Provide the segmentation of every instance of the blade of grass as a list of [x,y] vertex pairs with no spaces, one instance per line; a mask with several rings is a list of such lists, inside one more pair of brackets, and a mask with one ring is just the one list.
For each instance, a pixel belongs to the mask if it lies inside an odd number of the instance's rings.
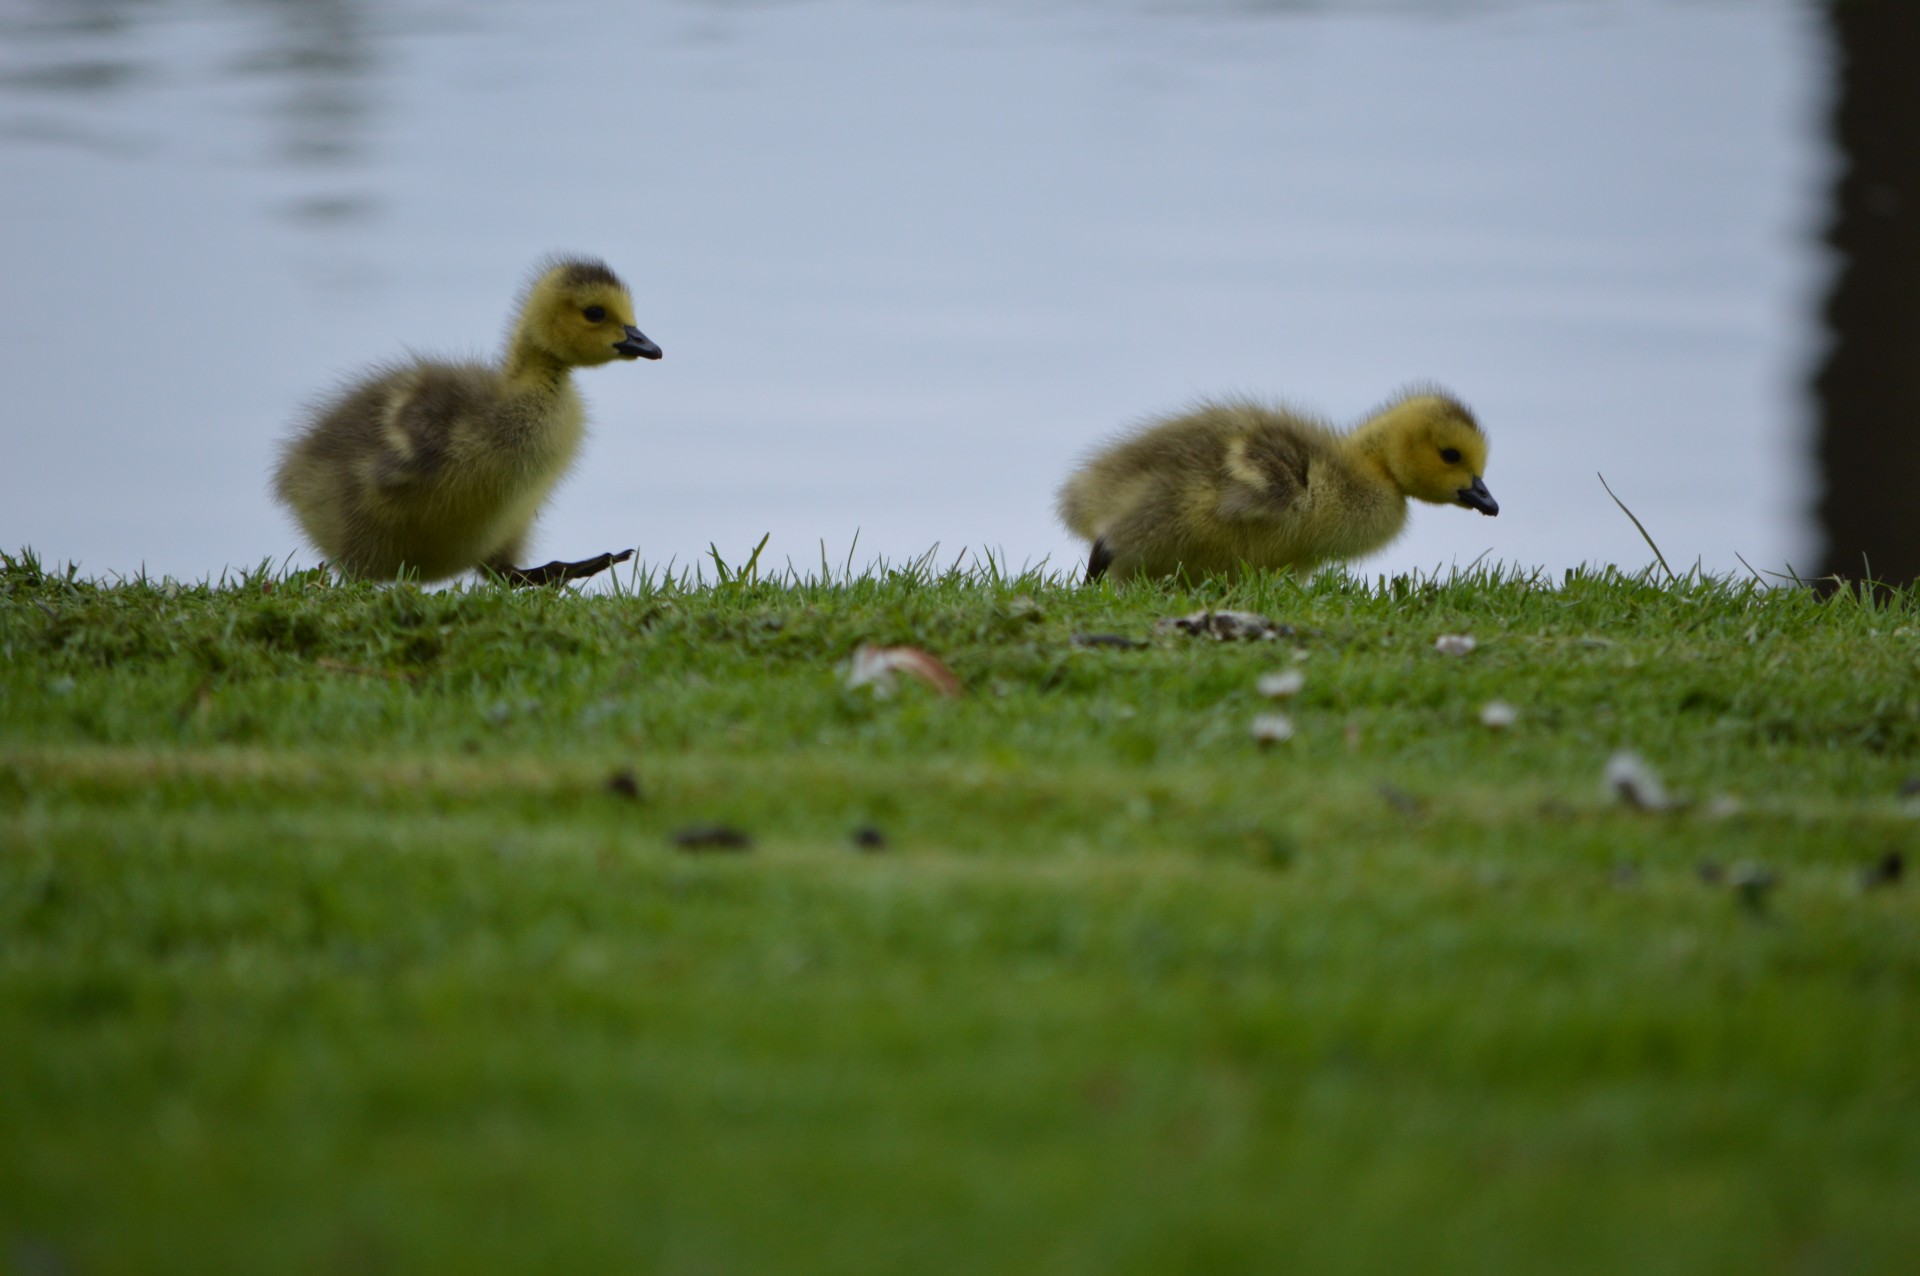
[[1610,497],[1629,519],[1652,550],[1669,580],[1678,580],[1661,551],[1642,523],[1615,493],[1607,483],[1603,474],[1596,473]]

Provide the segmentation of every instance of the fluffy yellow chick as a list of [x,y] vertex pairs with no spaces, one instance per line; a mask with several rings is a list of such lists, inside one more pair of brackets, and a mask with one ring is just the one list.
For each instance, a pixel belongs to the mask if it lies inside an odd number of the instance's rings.
[[1185,414],[1153,421],[1089,457],[1059,491],[1058,512],[1071,531],[1092,542],[1087,578],[1218,574],[1235,577],[1243,567],[1293,569],[1303,576],[1322,563],[1357,558],[1384,546],[1404,528],[1408,496],[1435,504],[1457,504],[1494,516],[1500,509],[1483,481],[1489,442],[1467,407],[1445,393],[1425,391],[1402,396],[1345,434],[1305,415],[1246,402],[1209,403]]
[[584,431],[584,411],[570,371],[622,359],[659,359],[662,350],[636,328],[628,289],[602,261],[563,257],[547,263],[526,289],[502,359],[496,364],[416,359],[379,368],[319,405],[284,448],[274,479],[275,495],[291,508],[308,537],[332,565],[355,577],[390,579],[406,573],[428,582],[478,567],[523,580],[566,579],[590,564],[553,564],[531,572],[516,568],[532,524],[550,491],[573,463]]

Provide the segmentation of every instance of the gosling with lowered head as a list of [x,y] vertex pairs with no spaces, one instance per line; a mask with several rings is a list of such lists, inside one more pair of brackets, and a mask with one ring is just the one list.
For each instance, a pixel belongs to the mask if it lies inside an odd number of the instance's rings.
[[1177,416],[1154,420],[1089,457],[1061,487],[1057,511],[1070,530],[1092,542],[1086,578],[1220,574],[1235,578],[1244,567],[1294,570],[1303,576],[1324,563],[1359,557],[1385,546],[1404,528],[1409,497],[1436,504],[1457,504],[1491,516],[1500,510],[1483,479],[1489,442],[1472,413],[1456,399],[1435,389],[1403,395],[1346,433],[1300,413],[1244,401],[1212,402]]
[[478,567],[519,583],[544,583],[592,574],[627,554],[529,569],[517,566],[540,506],[574,461],[584,432],[585,411],[570,378],[571,370],[623,359],[660,359],[662,350],[636,328],[628,289],[602,261],[562,256],[546,263],[525,291],[502,358],[497,364],[416,359],[380,367],[319,405],[283,450],[273,488],[329,563],[352,576],[388,580],[407,573],[429,582]]

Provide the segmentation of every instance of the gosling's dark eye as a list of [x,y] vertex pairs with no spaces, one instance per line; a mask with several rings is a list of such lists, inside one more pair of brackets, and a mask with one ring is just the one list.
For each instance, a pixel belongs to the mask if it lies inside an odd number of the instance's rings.
[[584,308],[582,312],[584,318],[591,323],[600,323],[606,319],[606,311],[602,306],[592,305]]
[[1458,464],[1462,458],[1462,454],[1455,448],[1445,448],[1440,450],[1440,456],[1444,463],[1451,465]]

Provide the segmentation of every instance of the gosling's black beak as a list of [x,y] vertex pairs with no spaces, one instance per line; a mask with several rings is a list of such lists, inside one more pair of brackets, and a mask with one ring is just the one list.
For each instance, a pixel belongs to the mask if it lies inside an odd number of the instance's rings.
[[660,347],[631,325],[626,325],[624,339],[615,343],[613,349],[627,359],[642,358],[657,360],[663,356]]
[[1499,506],[1480,476],[1475,476],[1470,486],[1459,490],[1456,495],[1459,503],[1489,516],[1498,516]]

